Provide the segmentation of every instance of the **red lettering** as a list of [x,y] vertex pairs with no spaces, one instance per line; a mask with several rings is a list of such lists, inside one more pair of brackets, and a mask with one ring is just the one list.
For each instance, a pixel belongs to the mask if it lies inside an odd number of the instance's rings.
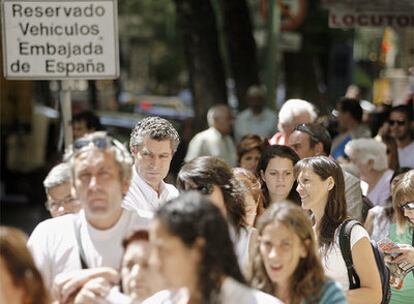
[[358,25],[363,26],[367,26],[368,24],[368,19],[367,15],[359,15],[357,19],[357,21]]
[[344,15],[343,18],[343,23],[348,27],[352,27],[354,25],[355,21],[355,17],[352,15]]
[[409,26],[408,25],[410,21],[410,20],[409,16],[402,15],[397,17],[397,22],[398,26],[403,27]]

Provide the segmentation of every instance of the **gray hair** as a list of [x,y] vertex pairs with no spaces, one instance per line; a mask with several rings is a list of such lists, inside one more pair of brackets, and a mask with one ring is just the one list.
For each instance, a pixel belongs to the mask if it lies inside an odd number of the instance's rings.
[[173,153],[175,153],[179,145],[180,141],[178,133],[172,124],[167,120],[157,116],[152,117],[148,117],[138,122],[132,131],[130,137],[130,148],[132,152],[136,147],[142,146],[145,136],[149,136],[151,139],[160,141],[165,140],[170,140]]
[[51,188],[61,185],[67,182],[70,182],[71,179],[70,166],[66,161],[55,166],[51,169],[46,177],[43,182],[43,185],[46,191],[46,192]]
[[307,101],[300,99],[288,99],[282,106],[279,112],[278,116],[279,126],[279,130],[282,124],[288,124],[292,122],[296,116],[304,113],[308,113],[311,118],[312,122],[316,120],[317,114],[315,108],[312,104]]
[[358,159],[361,163],[366,164],[369,160],[373,160],[373,169],[379,171],[384,170],[388,168],[388,161],[386,151],[386,145],[372,138],[361,138],[359,139],[355,139],[346,144],[345,149],[345,153],[350,157]]
[[212,127],[214,124],[215,120],[223,114],[223,110],[225,110],[226,109],[230,111],[230,109],[228,105],[224,104],[218,104],[213,106],[208,110],[207,115],[207,121],[209,126]]
[[[107,132],[99,131],[97,132],[89,133],[81,138],[77,139],[74,144],[69,147],[65,154],[64,160],[69,161],[72,177],[74,176],[74,168],[76,160],[80,153],[87,151],[93,148],[99,149],[103,151],[109,151],[113,153],[116,164],[120,167],[121,177],[123,181],[131,181],[132,172],[133,158],[126,147],[122,143],[115,139],[110,136],[106,135]],[[100,138],[104,138],[110,144],[103,148],[97,147],[91,143],[79,149],[76,148],[76,141],[92,141]]]

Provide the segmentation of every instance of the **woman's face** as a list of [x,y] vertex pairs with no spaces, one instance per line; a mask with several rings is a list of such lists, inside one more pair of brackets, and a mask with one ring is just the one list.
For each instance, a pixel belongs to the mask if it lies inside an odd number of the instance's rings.
[[295,180],[293,171],[294,165],[292,161],[287,158],[275,157],[270,160],[264,172],[261,172],[261,176],[266,185],[270,196],[275,196],[280,197],[283,199],[287,198],[292,188],[293,184]]
[[150,253],[150,245],[148,241],[142,240],[137,240],[131,242],[127,247],[122,262],[121,274],[122,278],[122,287],[124,292],[134,300],[140,300],[142,301],[163,288],[163,281],[161,276],[154,269],[150,267],[149,261]]
[[290,281],[292,276],[296,270],[299,263],[300,259],[307,256],[307,252],[299,237],[292,231],[283,224],[278,222],[273,222],[265,227],[260,238],[260,252],[267,274],[273,284],[274,283],[286,286]]
[[406,198],[402,204],[400,205],[405,207],[401,207],[403,211],[404,216],[406,217],[411,224],[414,224],[414,209],[411,209],[411,208],[414,204],[414,197],[406,197]]
[[240,159],[240,167],[249,170],[253,172],[256,172],[256,168],[260,159],[261,155],[260,151],[258,149],[254,149],[254,150],[248,152],[242,155]]
[[159,220],[155,219],[150,226],[150,242],[152,246],[151,259],[151,263],[165,280],[168,288],[175,289],[194,286],[197,282],[199,265],[201,260],[201,248],[196,243],[190,247],[185,245],[179,237],[171,234],[168,230]]
[[333,187],[334,183],[332,177],[328,177],[326,180],[322,180],[320,176],[315,173],[310,169],[305,169],[299,173],[298,178],[298,182],[297,191],[301,197],[302,207],[307,210],[324,209],[328,200],[329,192]]

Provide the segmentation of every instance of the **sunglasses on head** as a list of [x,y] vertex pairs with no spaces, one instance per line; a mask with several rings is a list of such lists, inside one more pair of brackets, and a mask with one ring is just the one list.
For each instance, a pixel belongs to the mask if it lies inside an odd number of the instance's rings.
[[296,130],[307,134],[311,137],[313,141],[318,142],[320,142],[319,138],[317,138],[317,137],[306,124],[300,124],[296,126],[294,130]]
[[394,125],[397,124],[399,126],[404,126],[406,122],[402,120],[390,120],[392,119],[388,120],[388,122],[390,125]]
[[75,140],[73,144],[73,148],[76,150],[79,150],[89,145],[92,145],[100,149],[106,149],[107,147],[112,145],[112,140],[106,137],[96,137],[98,138],[88,139],[83,139],[83,138]]
[[400,206],[400,207],[403,211],[406,210],[410,210],[408,211],[414,210],[414,202],[409,202],[405,203],[406,204]]

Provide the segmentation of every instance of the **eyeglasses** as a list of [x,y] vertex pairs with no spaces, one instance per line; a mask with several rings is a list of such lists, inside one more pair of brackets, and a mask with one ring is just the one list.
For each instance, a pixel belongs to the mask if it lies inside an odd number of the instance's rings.
[[399,126],[404,126],[406,123],[406,121],[402,120],[390,120],[392,119],[388,120],[388,123],[392,126],[396,124]]
[[71,196],[70,196],[58,201],[47,201],[45,204],[46,209],[49,211],[54,212],[58,211],[60,207],[64,207],[64,209],[66,209],[75,205],[79,205],[79,201],[75,198]]
[[410,211],[414,210],[414,202],[409,202],[405,203],[406,204],[400,206],[400,207],[402,211],[406,210]]

